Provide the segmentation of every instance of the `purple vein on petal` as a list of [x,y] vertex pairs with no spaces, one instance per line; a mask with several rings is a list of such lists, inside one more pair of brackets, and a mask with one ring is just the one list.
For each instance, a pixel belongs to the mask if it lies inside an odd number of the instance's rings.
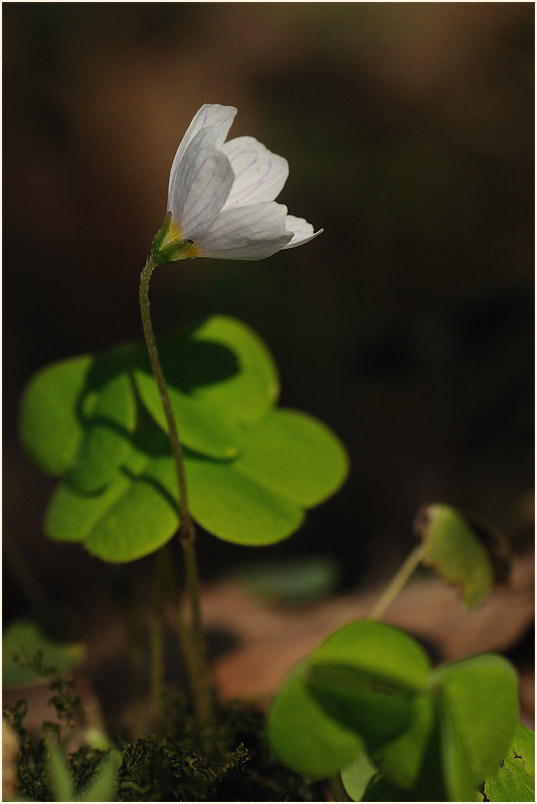
[[[179,215],[180,222],[184,226],[189,226],[206,211],[210,204],[210,199],[202,209],[198,211],[194,217],[185,221],[185,219],[207,191],[212,185],[215,174],[216,174],[218,165],[215,164],[213,172],[210,178],[205,185],[198,196],[192,202],[186,211],[184,208],[192,187],[196,180],[200,172],[207,162],[211,159],[215,160],[215,156],[211,155],[202,162],[191,181],[189,190],[186,194]],[[218,184],[214,189],[215,191],[220,187],[226,177],[224,175]]]

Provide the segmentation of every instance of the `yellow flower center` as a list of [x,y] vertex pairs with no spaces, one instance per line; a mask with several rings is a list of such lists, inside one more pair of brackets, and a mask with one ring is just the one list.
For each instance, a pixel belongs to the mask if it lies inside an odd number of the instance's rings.
[[[160,247],[161,250],[163,250],[187,239],[183,236],[177,223],[172,219],[165,237]],[[199,257],[200,253],[199,250],[193,242],[192,244],[181,253],[181,259]]]

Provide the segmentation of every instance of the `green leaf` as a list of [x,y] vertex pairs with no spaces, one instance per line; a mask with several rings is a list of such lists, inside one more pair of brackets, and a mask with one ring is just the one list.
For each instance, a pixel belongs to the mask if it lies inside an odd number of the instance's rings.
[[341,627],[331,634],[312,655],[310,660],[312,664],[324,664],[329,663],[346,664],[374,677],[380,684],[393,685],[414,692],[420,692],[428,688],[430,664],[426,653],[416,641],[397,628],[380,623],[364,620],[356,620]]
[[45,531],[51,539],[63,541],[82,541],[87,550],[102,559],[111,562],[131,561],[151,553],[168,541],[178,528],[177,493],[174,463],[167,451],[166,437],[157,431],[140,433],[129,454],[127,465],[117,472],[114,482],[98,494],[86,494],[64,482],[55,491],[48,507],[45,520]]
[[469,608],[473,608],[488,595],[494,585],[494,574],[492,564],[486,551],[471,528],[456,510],[446,505],[428,505],[421,513],[417,526],[427,548],[427,552],[422,559],[422,563],[431,566],[448,582],[460,586],[465,604]]
[[80,406],[87,384],[87,379],[94,360],[93,356],[82,356],[55,363],[40,370],[29,382],[24,392],[21,405],[19,428],[22,445],[31,459],[45,472],[55,475],[61,475],[71,467],[84,434],[84,428],[80,413]]
[[121,352],[115,351],[98,357],[84,356],[58,362],[43,369],[31,380],[23,395],[20,418],[20,432],[22,444],[31,458],[43,471],[61,476],[70,470],[70,482],[82,490],[94,491],[106,485],[129,450],[129,439],[135,424],[135,403]]
[[69,482],[84,491],[96,491],[103,487],[113,478],[116,469],[126,456],[130,448],[130,437],[134,429],[136,417],[136,406],[131,382],[118,355],[113,352],[96,358],[88,379],[89,388],[95,387],[85,405],[92,410],[86,416],[84,423],[86,432],[69,473]]
[[[359,755],[357,748],[369,739],[375,746],[381,740],[394,737],[411,718],[414,711],[412,697],[428,689],[429,661],[418,644],[399,630],[386,625],[367,621],[355,621],[337,630],[295,671],[286,680],[278,692],[269,713],[269,738],[275,751],[286,764],[300,772],[328,776],[338,772]],[[397,718],[396,724],[383,718],[383,714]],[[353,713],[353,718],[348,717],[349,708]],[[355,742],[350,739],[354,732]]]
[[426,655],[417,643],[401,631],[386,625],[367,621],[355,621],[334,632],[310,657],[306,682],[312,694],[327,714],[349,729],[354,730],[363,738],[370,752],[391,742],[409,726],[415,717],[415,694],[427,688],[429,665]]
[[433,672],[432,685],[438,704],[442,737],[442,747],[446,785],[451,800],[461,800],[461,794],[468,795],[470,789],[475,790],[483,781],[498,768],[510,744],[518,715],[518,688],[516,672],[508,661],[497,655],[486,654],[447,665]]
[[[202,454],[216,459],[227,460],[236,456],[239,452],[242,436],[239,427],[223,417],[218,409],[208,403],[202,405],[190,396],[176,389],[170,382],[167,387],[170,401],[182,444]],[[136,371],[136,381],[141,400],[155,421],[163,431],[167,432],[166,420],[156,383],[148,367],[144,371],[143,364]],[[171,373],[164,368],[167,378]]]
[[440,722],[441,749],[441,772],[447,793],[448,801],[469,801],[474,800],[475,790],[478,784],[472,775],[471,760],[459,729],[456,717],[443,695],[439,694],[437,698],[437,709]]
[[37,652],[41,652],[43,656],[43,666],[54,668],[60,673],[69,673],[83,660],[85,651],[82,643],[60,642],[47,637],[33,621],[20,620],[11,623],[4,631],[3,638],[2,680],[4,688],[31,686],[42,683],[46,683],[47,679],[37,673],[30,667],[21,667],[14,661],[13,656],[17,655],[29,662]]
[[341,778],[345,791],[352,801],[362,801],[365,793],[371,781],[377,775],[377,769],[365,752],[363,752],[341,771]]
[[[267,412],[278,395],[278,380],[273,361],[264,344],[248,327],[233,319],[215,315],[200,325],[159,340],[158,348],[172,406],[182,441],[187,447],[208,457],[225,460],[235,457],[240,451],[242,440],[242,425],[253,423]],[[157,387],[152,375],[146,349],[139,349],[135,376],[141,399],[159,426],[166,431],[166,423]]]
[[268,737],[272,748],[282,762],[297,772],[323,778],[333,776],[363,752],[363,743],[357,735],[339,724],[326,714],[311,695],[304,681],[304,672],[308,667],[307,662],[300,665],[289,674],[273,700],[269,709],[267,723]]
[[236,464],[240,471],[275,492],[305,507],[310,507],[324,501],[341,486],[348,473],[348,459],[344,447],[328,427],[309,415],[294,410],[278,409],[272,411],[247,431],[243,443],[242,452]]
[[495,802],[535,801],[535,734],[521,723],[517,723],[512,741],[506,753],[501,766],[494,775],[488,778],[485,783],[484,791],[488,800]]
[[306,677],[307,687],[326,713],[339,723],[354,731],[365,740],[368,750],[372,751],[392,740],[408,726],[413,713],[413,696],[409,691],[379,680],[376,675],[348,665],[328,664],[311,664]]
[[190,508],[194,518],[200,525],[215,536],[232,543],[256,546],[278,542],[293,533],[302,523],[304,514],[300,507],[242,473],[238,467],[236,461],[226,463],[213,461],[190,454],[185,457],[185,466],[189,491]]
[[216,345],[227,348],[233,355],[238,369],[236,373],[222,378],[216,382],[198,384],[195,393],[197,399],[214,405],[231,419],[241,424],[250,424],[263,417],[277,400],[279,392],[279,380],[276,366],[272,357],[266,346],[256,333],[243,323],[230,317],[215,315],[207,319],[191,332],[191,341],[196,345]]
[[373,759],[387,779],[398,787],[409,790],[413,788],[421,772],[427,748],[427,744],[433,728],[434,713],[430,694],[416,695],[413,702],[413,710],[406,729],[392,741],[382,746],[373,753]]
[[[177,505],[178,497],[175,468],[164,433],[150,423],[138,430],[125,466],[117,472],[114,481],[98,494],[85,494],[65,481],[55,490],[46,513],[45,529],[50,538],[63,541],[81,541],[90,552],[105,560],[115,562],[130,561],[148,554],[169,540],[179,525]],[[184,450],[190,509],[195,520],[208,531],[221,539],[239,544],[260,545],[279,541],[297,529],[303,520],[303,512],[301,508],[245,476],[236,467],[235,462],[214,461]]]

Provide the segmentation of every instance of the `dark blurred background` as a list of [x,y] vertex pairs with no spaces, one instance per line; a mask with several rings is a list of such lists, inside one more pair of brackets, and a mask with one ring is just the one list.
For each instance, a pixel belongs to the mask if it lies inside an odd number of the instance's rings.
[[[102,564],[77,546],[48,544],[42,532],[42,515],[54,481],[41,475],[20,452],[16,421],[20,394],[33,372],[52,360],[142,337],[137,300],[139,272],[165,212],[168,173],[175,150],[193,114],[205,101],[235,105],[240,110],[230,136],[250,134],[290,161],[290,178],[279,200],[326,232],[311,244],[256,263],[199,260],[160,269],[152,284],[154,326],[161,333],[208,313],[231,313],[253,326],[268,343],[281,371],[282,404],[310,411],[330,425],[346,443],[353,463],[350,478],[340,494],[310,513],[302,530],[285,542],[262,551],[228,545],[206,535],[199,540],[203,578],[212,579],[224,568],[255,559],[326,555],[340,562],[343,586],[356,588],[392,571],[413,544],[411,526],[418,504],[437,500],[460,506],[501,529],[519,550],[531,539],[533,468],[533,300],[534,8],[532,3],[8,3],[4,4],[4,508],[6,536],[24,555],[49,596],[76,609],[102,579]],[[24,597],[6,565],[6,616],[25,608]]]

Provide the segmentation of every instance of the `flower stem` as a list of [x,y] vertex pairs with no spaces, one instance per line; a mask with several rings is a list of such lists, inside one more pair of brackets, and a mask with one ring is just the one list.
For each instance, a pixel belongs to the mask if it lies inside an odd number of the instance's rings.
[[426,551],[426,545],[422,542],[410,553],[393,578],[389,585],[375,605],[369,615],[368,619],[374,620],[382,618],[385,613],[395,598],[404,586],[420,562]]
[[179,536],[184,555],[186,584],[190,601],[191,621],[191,629],[180,627],[179,631],[188,670],[195,714],[200,724],[210,721],[211,712],[207,666],[205,656],[203,630],[201,615],[200,588],[196,562],[194,543],[196,536],[195,528],[189,509],[187,487],[182,448],[159,356],[150,316],[149,287],[151,276],[157,264],[152,254],[147,260],[141,275],[139,293],[141,314],[145,340],[153,373],[156,381],[167,424],[169,438],[175,466],[179,496],[179,515],[180,519]]

